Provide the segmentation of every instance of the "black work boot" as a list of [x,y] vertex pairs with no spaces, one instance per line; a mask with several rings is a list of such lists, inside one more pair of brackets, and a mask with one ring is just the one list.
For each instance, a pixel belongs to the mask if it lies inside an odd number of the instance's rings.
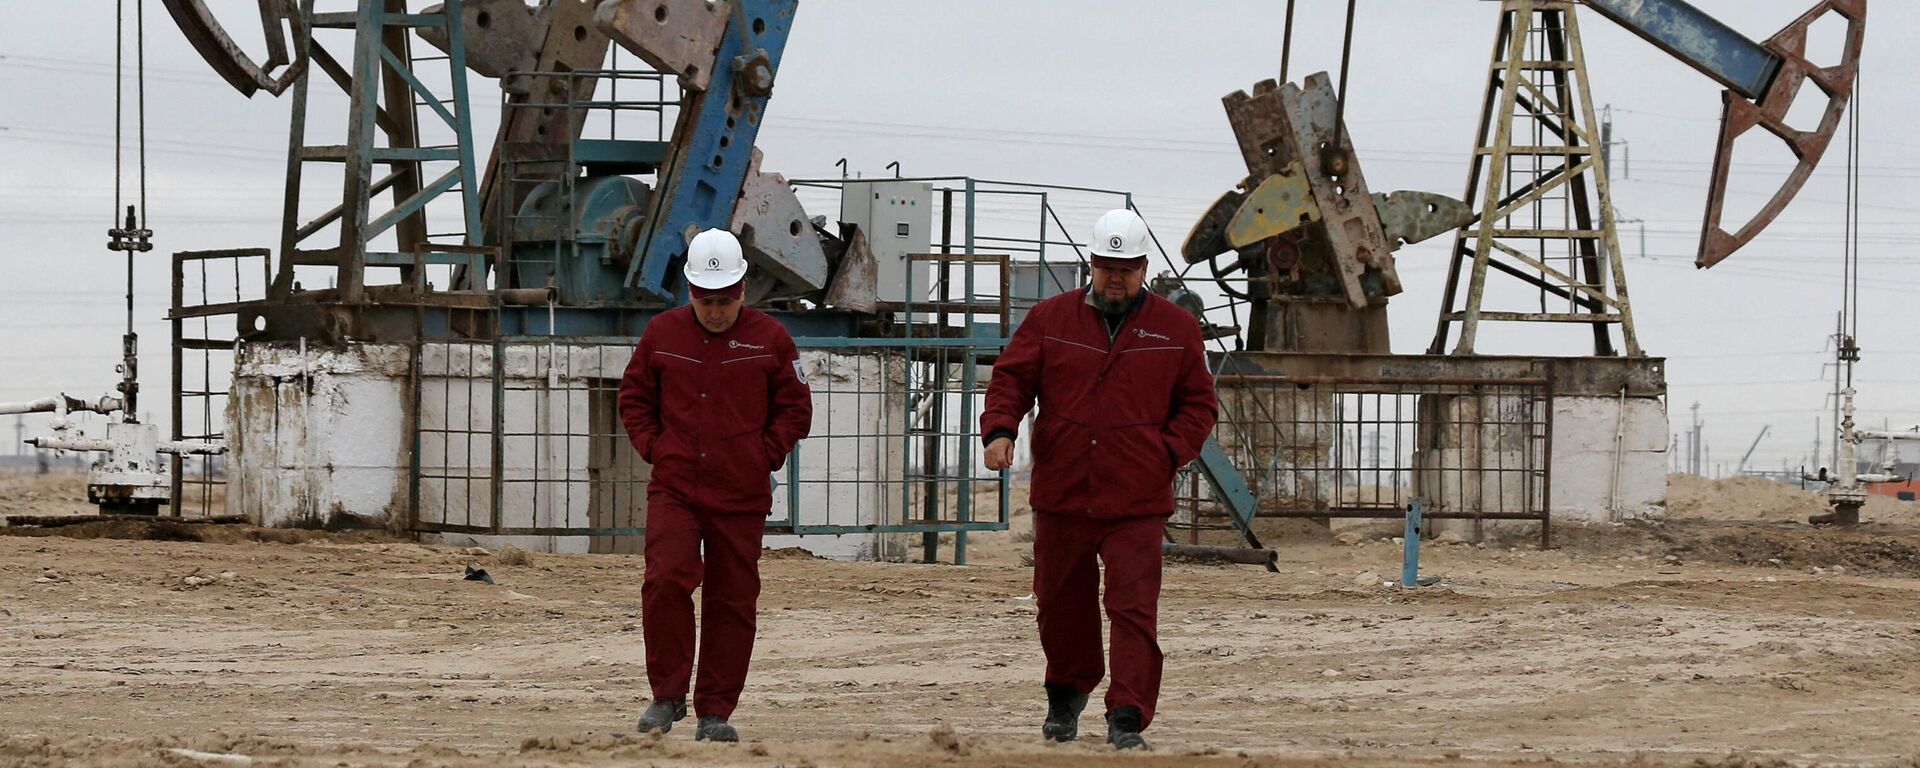
[[728,723],[725,719],[713,716],[699,716],[696,734],[696,741],[724,742],[730,743],[739,741],[739,737],[735,728]]
[[641,734],[657,732],[664,734],[670,731],[673,723],[687,717],[687,705],[685,697],[669,700],[655,700],[638,720],[636,730]]
[[1058,742],[1074,741],[1078,734],[1078,719],[1088,700],[1088,694],[1079,692],[1069,685],[1045,684],[1048,701],[1048,713],[1042,727],[1043,738]]
[[1117,750],[1140,749],[1150,749],[1141,734],[1142,713],[1138,708],[1131,706],[1121,706],[1106,714],[1108,729],[1107,742]]

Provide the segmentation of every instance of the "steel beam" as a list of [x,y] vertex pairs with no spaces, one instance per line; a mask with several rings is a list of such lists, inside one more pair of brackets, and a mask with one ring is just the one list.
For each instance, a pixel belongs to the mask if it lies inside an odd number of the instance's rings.
[[[704,90],[690,89],[671,139],[676,155],[659,172],[660,181],[636,255],[629,268],[626,283],[652,301],[677,301],[686,288],[673,284],[672,271],[683,262],[691,235],[708,228],[725,228],[729,223],[749,168],[751,154],[797,8],[797,0],[734,0],[725,4],[728,17],[722,33],[712,43],[712,56],[701,70],[709,76]],[[618,41],[628,37],[618,25],[610,29],[609,3],[598,14],[599,25]],[[692,89],[699,84],[683,72],[682,86]],[[644,58],[659,58],[654,50],[633,50]],[[679,16],[669,15],[666,24],[675,24]]]
[[1749,99],[1757,98],[1768,91],[1783,62],[1783,58],[1683,0],[1584,0],[1589,7],[1704,74]]

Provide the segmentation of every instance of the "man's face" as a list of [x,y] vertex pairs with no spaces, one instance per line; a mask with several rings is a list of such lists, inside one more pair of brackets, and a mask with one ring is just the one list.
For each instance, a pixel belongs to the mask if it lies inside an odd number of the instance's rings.
[[1108,265],[1095,264],[1092,269],[1092,286],[1101,298],[1116,304],[1134,300],[1142,291],[1146,272],[1145,265],[1131,266],[1112,265],[1111,261]]
[[743,305],[741,300],[731,295],[718,295],[693,300],[694,311],[701,325],[709,332],[718,334],[727,331],[736,323]]

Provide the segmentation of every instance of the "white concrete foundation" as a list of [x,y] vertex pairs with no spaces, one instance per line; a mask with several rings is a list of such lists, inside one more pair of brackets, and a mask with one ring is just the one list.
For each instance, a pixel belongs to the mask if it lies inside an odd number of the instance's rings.
[[[1239,388],[1219,388],[1221,418],[1215,430],[1215,438],[1237,466],[1249,468],[1248,486],[1258,489],[1261,508],[1307,510],[1335,502],[1341,486],[1332,459],[1338,424],[1336,396],[1317,388],[1300,389],[1269,387]],[[1177,507],[1175,514],[1184,522],[1190,510]]]
[[307,350],[279,345],[251,345],[237,356],[226,420],[230,453],[228,510],[264,526],[320,526],[345,515],[383,522],[405,510],[407,465],[404,441],[408,416],[405,396],[407,349],[396,345],[359,345],[340,351]]
[[[357,344],[338,351],[265,344],[249,346],[238,356],[227,418],[232,449],[229,511],[268,526],[312,526],[353,522],[405,528],[410,524],[413,420],[420,424],[418,522],[437,525],[547,529],[551,535],[429,534],[428,539],[456,545],[514,546],[550,552],[639,552],[638,536],[588,537],[589,528],[644,528],[648,466],[632,453],[617,417],[616,387],[632,352],[624,347],[513,345],[503,349],[499,520],[492,519],[494,348],[485,344],[430,344],[422,352],[418,414],[414,413],[408,346]],[[807,526],[872,526],[901,520],[902,435],[905,430],[904,365],[899,356],[805,350],[800,361],[815,392],[813,434],[800,446],[797,512],[786,487],[776,487],[771,522]],[[909,536],[861,531],[836,535],[768,536],[768,547],[798,546],[823,556],[853,560],[903,557]]]
[[1554,400],[1551,515],[1557,520],[1594,522],[1665,517],[1666,511],[1666,480],[1668,468],[1668,423],[1664,402],[1657,398],[1641,397],[1614,398],[1557,396]]

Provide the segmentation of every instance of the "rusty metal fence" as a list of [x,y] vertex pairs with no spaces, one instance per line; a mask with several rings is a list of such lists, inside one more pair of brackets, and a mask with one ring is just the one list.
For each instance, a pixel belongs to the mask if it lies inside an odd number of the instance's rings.
[[[1540,521],[1543,547],[1550,542],[1551,387],[1547,379],[1357,379],[1259,375],[1225,375],[1218,378],[1222,414],[1216,438],[1257,499],[1257,518],[1401,518],[1409,501],[1423,500],[1429,518]],[[1175,527],[1194,531],[1225,527],[1225,513],[1197,477],[1182,477],[1178,488],[1183,498]]]
[[[171,259],[170,431],[172,441],[221,441],[227,438],[227,419],[234,362],[240,343],[235,306],[262,297],[270,277],[270,254],[265,248],[175,252]],[[203,517],[227,514],[227,457],[223,455],[170,456],[173,489],[169,514]]]
[[[632,350],[631,341],[503,337],[498,341],[418,343],[412,358],[413,414],[409,528],[421,532],[529,536],[633,537],[643,533],[650,468],[634,454],[618,415],[618,388]],[[978,467],[972,423],[985,387],[977,362],[999,348],[993,340],[921,339],[909,350],[900,339],[812,339],[796,338],[816,406],[815,429],[768,479],[775,493],[769,532],[820,535],[956,532],[1005,528],[1005,485],[1000,476]],[[883,548],[872,556],[902,556],[905,540]],[[595,550],[618,551],[635,545],[596,540]]]
[[617,419],[617,388],[632,348],[614,345],[502,342],[420,342],[410,360],[413,414],[409,497],[413,530],[449,533],[489,533],[544,536],[577,534],[588,528],[610,536],[639,529],[636,510],[644,508],[646,474],[640,470]]

